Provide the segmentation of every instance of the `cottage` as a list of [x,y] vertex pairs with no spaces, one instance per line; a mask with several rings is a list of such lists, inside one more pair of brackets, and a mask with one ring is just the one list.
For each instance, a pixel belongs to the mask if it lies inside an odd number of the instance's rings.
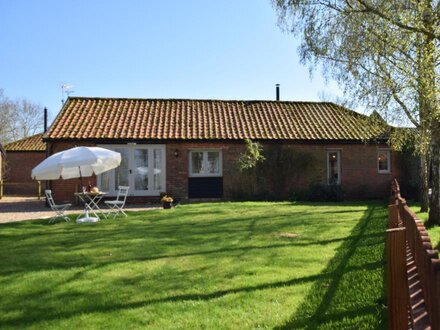
[[37,183],[31,179],[31,170],[46,158],[46,145],[43,141],[43,132],[32,136],[21,139],[5,145],[4,147],[6,154],[6,160],[4,168],[5,190],[5,194],[12,195],[37,195],[38,189]]
[[[43,139],[47,143],[48,155],[76,146],[99,146],[120,152],[122,156],[121,167],[90,179],[92,184],[97,184],[101,190],[116,194],[118,185],[130,185],[130,198],[144,201],[150,198],[157,198],[163,190],[178,198],[232,198],[253,193],[263,196],[273,196],[286,197],[304,194],[314,186],[327,187],[339,187],[344,193],[346,198],[377,198],[387,196],[391,179],[401,175],[400,155],[390,150],[378,129],[367,126],[365,116],[332,103],[324,102],[244,101],[172,99],[139,99],[83,97],[69,97]],[[246,149],[245,138],[260,142],[266,159],[258,169],[242,172],[238,169],[237,160]],[[50,183],[57,200],[72,200],[74,191],[78,189],[78,180],[58,180]]]

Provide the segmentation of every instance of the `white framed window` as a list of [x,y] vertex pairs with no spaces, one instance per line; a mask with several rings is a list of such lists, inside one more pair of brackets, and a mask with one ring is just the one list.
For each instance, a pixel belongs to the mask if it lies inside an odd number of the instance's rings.
[[222,155],[221,150],[201,150],[189,150],[189,177],[222,177]]
[[340,155],[340,150],[328,150],[327,153],[327,184],[332,185],[340,185],[341,183],[341,176]]
[[160,192],[165,190],[166,177],[165,172],[166,167],[165,160],[165,145],[158,145],[127,144],[125,145],[102,145],[100,146],[121,153],[121,165],[110,171],[101,174],[97,176],[97,183],[100,190],[108,192],[111,196],[117,193],[119,185],[130,186],[130,195],[141,196],[158,196]]
[[391,154],[389,149],[378,149],[377,152],[377,167],[378,173],[390,173],[391,171],[391,162],[390,158]]

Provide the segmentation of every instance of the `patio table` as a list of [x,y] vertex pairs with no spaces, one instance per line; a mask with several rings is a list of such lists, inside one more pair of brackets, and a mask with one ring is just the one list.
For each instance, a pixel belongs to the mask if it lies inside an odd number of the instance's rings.
[[[91,222],[96,222],[100,220],[100,218],[97,212],[101,214],[105,218],[107,218],[106,214],[99,208],[98,204],[100,200],[108,193],[102,192],[97,193],[85,192],[74,193],[84,204],[84,214],[80,214],[77,218],[76,223]],[[89,212],[93,213],[94,217],[90,216]]]

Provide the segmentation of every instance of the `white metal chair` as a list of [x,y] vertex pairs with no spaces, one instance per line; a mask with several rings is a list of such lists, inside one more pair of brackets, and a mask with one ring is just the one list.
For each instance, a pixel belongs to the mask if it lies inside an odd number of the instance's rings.
[[46,198],[51,208],[56,214],[56,215],[49,220],[49,223],[54,222],[57,218],[61,218],[65,220],[66,221],[70,221],[69,217],[63,213],[65,210],[72,206],[73,205],[69,203],[63,204],[55,204],[55,203],[52,196],[52,191],[50,190],[45,190],[45,192]]
[[128,195],[129,186],[119,186],[118,188],[118,192],[117,196],[115,200],[111,200],[105,201],[105,204],[110,208],[109,217],[111,214],[115,218],[120,213],[122,213],[126,218],[127,216],[123,209],[125,205],[126,199]]

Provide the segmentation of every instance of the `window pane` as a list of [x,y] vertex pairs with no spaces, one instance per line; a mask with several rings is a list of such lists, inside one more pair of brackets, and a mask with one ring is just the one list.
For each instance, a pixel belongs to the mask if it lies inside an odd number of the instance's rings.
[[339,175],[339,166],[338,161],[339,153],[336,151],[332,152],[328,152],[328,183],[331,184],[339,184],[340,180]]
[[108,171],[101,174],[100,183],[100,190],[106,192],[108,192],[110,188],[110,175],[111,171]]
[[114,188],[117,192],[119,184],[120,185],[127,186],[129,185],[129,178],[128,157],[128,149],[126,148],[116,148],[115,151],[120,153],[121,155],[121,162],[120,166],[115,169],[115,186]]
[[220,161],[220,159],[219,152],[208,152],[207,167],[207,173],[215,174],[219,173]]
[[203,163],[203,152],[191,152],[191,173],[195,174],[199,174],[202,173]]
[[378,170],[381,171],[385,172],[390,170],[389,167],[389,151],[378,151]]
[[163,190],[162,187],[162,150],[160,149],[155,149],[153,150],[154,168],[154,173],[153,177],[154,185],[154,190]]
[[147,190],[148,188],[148,149],[135,149],[134,151],[135,165],[135,189],[138,190]]

